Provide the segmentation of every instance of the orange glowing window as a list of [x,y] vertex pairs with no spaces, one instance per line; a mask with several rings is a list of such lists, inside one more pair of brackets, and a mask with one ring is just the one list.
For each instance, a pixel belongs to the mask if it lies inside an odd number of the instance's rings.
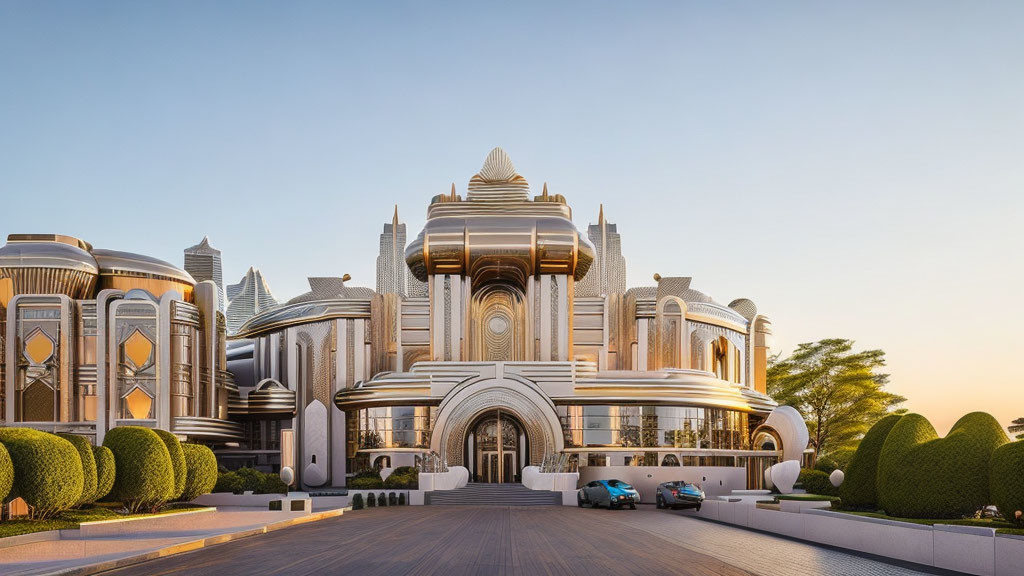
[[50,358],[54,352],[54,343],[49,337],[40,330],[36,330],[28,338],[25,343],[24,348],[25,355],[31,363],[37,365],[42,364]]
[[133,365],[136,370],[150,363],[153,352],[153,343],[137,329],[123,342],[123,347],[125,358]]
[[145,419],[150,417],[150,410],[153,402],[151,397],[139,388],[134,388],[124,399],[130,418],[137,419]]

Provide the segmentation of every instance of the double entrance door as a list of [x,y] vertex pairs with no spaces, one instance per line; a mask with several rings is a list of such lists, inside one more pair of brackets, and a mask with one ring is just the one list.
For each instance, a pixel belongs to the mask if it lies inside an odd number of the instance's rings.
[[471,429],[473,434],[468,439],[470,456],[473,461],[473,476],[476,482],[497,483],[513,483],[519,481],[520,467],[520,452],[522,440],[522,428],[517,419],[509,413],[497,409],[481,416]]

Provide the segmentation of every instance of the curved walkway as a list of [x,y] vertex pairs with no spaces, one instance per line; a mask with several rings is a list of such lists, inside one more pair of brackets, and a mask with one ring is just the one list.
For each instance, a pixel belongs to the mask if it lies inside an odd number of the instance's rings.
[[512,508],[488,507],[423,507],[366,509],[327,520],[149,562],[107,573],[123,575],[191,575],[350,574],[369,575],[474,574],[517,574],[644,575],[679,574],[737,576],[753,574],[768,576],[870,575],[911,576],[921,572],[825,548],[643,507],[636,511],[616,511],[554,507]]

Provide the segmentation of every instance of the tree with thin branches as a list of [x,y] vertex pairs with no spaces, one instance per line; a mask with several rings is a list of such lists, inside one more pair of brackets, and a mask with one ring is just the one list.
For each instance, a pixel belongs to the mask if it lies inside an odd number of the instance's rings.
[[846,339],[826,339],[818,342],[800,344],[790,357],[783,359],[772,357],[767,376],[768,393],[780,404],[792,406],[802,413],[807,424],[815,462],[820,457],[852,453],[862,437],[873,424],[899,407],[907,399],[884,390],[890,376],[878,370],[886,364],[883,350],[854,351],[854,342]]

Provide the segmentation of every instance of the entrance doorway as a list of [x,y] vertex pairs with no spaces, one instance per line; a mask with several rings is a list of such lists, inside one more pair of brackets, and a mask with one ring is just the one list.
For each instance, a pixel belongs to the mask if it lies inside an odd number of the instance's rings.
[[470,430],[466,440],[466,461],[471,463],[471,476],[476,482],[493,483],[512,483],[520,481],[520,475],[526,451],[526,441],[522,425],[516,417],[508,412],[498,409],[484,414],[477,418]]

